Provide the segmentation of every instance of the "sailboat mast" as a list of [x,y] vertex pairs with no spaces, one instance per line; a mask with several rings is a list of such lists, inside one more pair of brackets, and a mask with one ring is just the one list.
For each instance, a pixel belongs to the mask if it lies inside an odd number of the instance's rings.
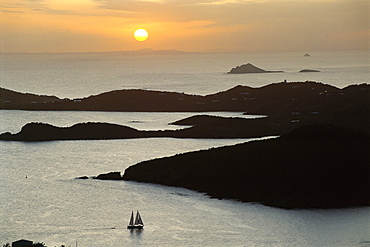
[[129,226],[133,226],[134,224],[134,220],[133,211],[132,211],[130,220],[129,225]]
[[135,225],[138,225],[139,223],[139,216],[140,218],[138,210],[135,218]]

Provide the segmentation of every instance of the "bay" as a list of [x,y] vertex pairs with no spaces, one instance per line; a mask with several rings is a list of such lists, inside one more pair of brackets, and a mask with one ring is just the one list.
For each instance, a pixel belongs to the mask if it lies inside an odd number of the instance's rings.
[[[0,219],[0,245],[23,238],[45,243],[49,246],[71,245],[93,246],[367,246],[370,240],[370,209],[364,208],[321,210],[285,210],[249,203],[212,199],[203,194],[183,189],[150,184],[121,181],[75,180],[80,176],[94,176],[98,174],[113,171],[123,172],[125,168],[141,161],[192,151],[245,142],[251,139],[200,139],[145,138],[141,139],[92,141],[59,141],[35,143],[9,142],[0,142]],[[304,53],[237,53],[131,56],[106,54],[0,54],[0,71],[1,87],[19,91],[73,98],[83,97],[111,90],[136,88],[183,92],[202,95],[226,90],[239,84],[258,87],[281,81],[319,81],[341,87],[356,83],[369,82],[369,51],[313,52],[309,58],[303,57]],[[190,116],[195,113],[132,113],[2,111],[0,113],[0,132],[18,132],[27,122],[43,122],[61,126],[70,126],[79,122],[105,122],[121,124],[144,130],[177,129],[185,126],[172,126],[168,123]],[[268,70],[285,70],[283,74],[226,75],[231,68],[248,62]],[[132,210],[140,210],[145,226],[144,231],[128,231],[126,227]],[[245,117],[238,113],[219,112],[210,114],[231,117]],[[305,68],[322,70],[321,73],[297,73]]]
[[[186,139],[164,138],[142,138],[144,139],[89,141],[58,141],[35,143],[9,142],[0,142],[1,188],[1,215],[0,238],[4,243],[24,238],[47,243],[48,246],[58,246],[62,244],[84,246],[256,246],[362,246],[368,239],[370,212],[369,208],[326,210],[283,210],[250,203],[241,203],[236,201],[211,199],[200,193],[183,189],[150,184],[121,181],[75,180],[76,177],[86,175],[90,177],[102,173],[113,171],[122,171],[129,166],[145,160],[198,150],[250,141],[249,139]],[[34,115],[58,124],[66,123],[64,119],[80,120],[79,116],[89,119],[108,118],[113,122],[121,123],[133,119],[140,119],[148,113],[131,113],[129,117],[114,113],[84,112],[61,112],[66,115],[58,121],[54,112],[3,111],[12,121],[2,122],[2,130],[17,126]],[[140,210],[145,224],[144,230],[140,232],[126,230],[131,210]],[[154,119],[160,118],[161,113],[157,113]]]

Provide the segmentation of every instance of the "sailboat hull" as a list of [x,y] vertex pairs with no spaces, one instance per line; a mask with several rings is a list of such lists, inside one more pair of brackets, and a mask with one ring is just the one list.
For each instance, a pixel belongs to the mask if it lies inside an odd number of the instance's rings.
[[130,225],[132,226],[128,225],[127,228],[130,229],[143,229],[144,226],[142,225]]

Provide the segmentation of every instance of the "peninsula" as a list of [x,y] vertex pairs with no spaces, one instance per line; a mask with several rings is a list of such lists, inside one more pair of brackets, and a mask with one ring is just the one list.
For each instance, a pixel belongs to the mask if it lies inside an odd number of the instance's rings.
[[255,202],[267,205],[286,209],[299,208],[337,208],[361,206],[370,206],[370,201],[368,196],[370,192],[370,183],[368,179],[369,169],[368,164],[369,160],[368,151],[370,147],[370,135],[333,125],[310,124],[296,129],[278,138],[241,144],[213,149],[180,154],[170,157],[141,162],[126,169],[122,177],[119,172],[98,175],[95,179],[129,180],[187,188],[193,190],[207,193],[210,197],[234,199],[246,202]]

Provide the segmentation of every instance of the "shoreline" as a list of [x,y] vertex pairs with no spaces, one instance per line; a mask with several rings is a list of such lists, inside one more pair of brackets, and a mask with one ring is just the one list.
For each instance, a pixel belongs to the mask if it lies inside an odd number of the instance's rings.
[[[171,123],[179,125],[192,125],[190,128],[172,131],[141,131],[121,125],[104,123],[80,123],[70,127],[62,128],[43,123],[27,123],[18,134],[4,133],[0,135],[1,140],[26,141],[32,142],[58,140],[97,140],[131,138],[162,137],[189,138],[240,138],[274,136],[278,138],[195,152],[142,162],[126,169],[122,179],[153,183],[186,188],[197,191],[205,192],[212,197],[232,199],[248,202],[257,202],[265,205],[283,208],[331,208],[370,205],[367,196],[370,192],[367,178],[370,116],[369,115],[370,103],[369,98],[370,84],[353,85],[340,89],[327,85],[311,82],[271,84],[260,88],[237,86],[229,90],[206,96],[189,95],[177,93],[137,90],[119,90],[88,97],[77,101],[66,100],[67,104],[74,106],[74,110],[92,109],[97,110],[141,110],[152,111],[165,109],[175,111],[194,109],[211,111],[215,109],[225,111],[235,111],[256,115],[268,115],[264,118],[249,119],[237,118],[227,118],[203,115],[193,116]],[[49,100],[56,99],[51,96],[39,96],[9,92],[25,102],[34,96]],[[49,101],[49,103],[33,104],[46,106],[56,104]],[[2,96],[1,107],[5,103]]]
[[[212,198],[223,199],[231,199],[243,202],[251,202],[284,209],[325,208],[345,208],[370,206],[370,201],[367,196],[370,191],[367,176],[369,170],[367,153],[370,143],[370,134],[361,133],[348,129],[332,125],[322,125],[315,124],[301,127],[279,137],[266,140],[261,140],[206,150],[195,151],[141,162],[126,168],[122,176],[120,171],[97,175],[94,179],[107,180],[123,180],[150,183],[183,188],[205,193]],[[76,179],[89,179],[85,176]]]
[[[137,90],[117,90],[74,100],[66,99],[61,100],[54,96],[43,96],[20,93],[0,88],[0,110],[66,111],[94,111],[127,112],[210,112],[220,111],[242,112],[246,115],[263,115],[268,117],[251,119],[218,117],[205,115],[196,115],[167,124],[192,126],[193,127],[178,130],[148,131],[140,131],[126,126],[106,123],[80,123],[70,127],[61,128],[42,123],[30,123],[25,125],[18,134],[2,133],[0,139],[5,140],[29,141],[68,140],[90,140],[133,138],[158,137],[193,138],[251,138],[269,136],[279,136],[301,126],[313,124],[332,124],[359,131],[369,133],[370,117],[368,113],[370,108],[370,84],[351,85],[343,89],[315,82],[297,82],[295,83],[276,83],[258,88],[254,88],[243,86],[237,86],[228,90],[205,96],[182,94],[184,93]],[[77,128],[82,134],[78,133]]]

